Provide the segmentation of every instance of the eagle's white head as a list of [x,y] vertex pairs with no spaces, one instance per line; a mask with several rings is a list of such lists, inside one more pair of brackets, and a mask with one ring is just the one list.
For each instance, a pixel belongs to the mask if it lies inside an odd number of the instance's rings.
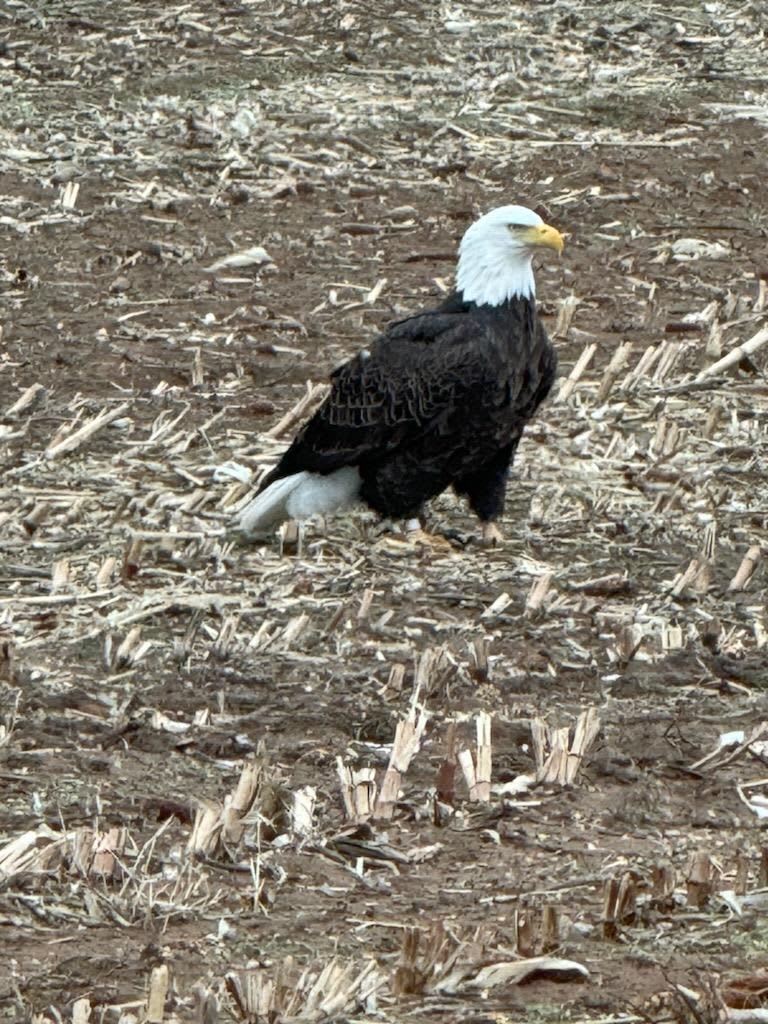
[[561,252],[565,242],[559,231],[545,223],[539,215],[526,207],[509,205],[494,209],[477,220],[466,232],[460,244],[456,284],[465,301],[495,306],[513,297],[534,298],[535,292],[532,259],[534,251],[541,248],[549,248]]

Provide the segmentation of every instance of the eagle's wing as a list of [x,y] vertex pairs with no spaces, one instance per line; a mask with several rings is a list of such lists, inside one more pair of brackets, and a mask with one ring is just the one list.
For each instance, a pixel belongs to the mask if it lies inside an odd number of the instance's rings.
[[283,476],[302,471],[328,473],[344,466],[356,465],[369,454],[381,455],[392,451],[430,429],[440,429],[441,421],[469,402],[492,400],[493,392],[499,390],[500,356],[481,323],[463,311],[449,313],[437,311],[397,322],[366,351],[360,353],[331,374],[331,391],[318,411],[302,429],[273,472],[269,474],[262,487]]

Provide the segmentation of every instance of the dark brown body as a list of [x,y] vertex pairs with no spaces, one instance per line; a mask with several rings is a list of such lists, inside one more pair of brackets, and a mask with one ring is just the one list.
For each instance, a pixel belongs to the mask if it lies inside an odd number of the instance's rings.
[[507,473],[527,422],[550,391],[557,367],[557,354],[538,318],[534,300],[516,298],[497,306],[478,306],[453,295],[437,309],[397,322],[371,345],[333,373],[331,393],[313,418],[303,428],[261,489],[278,479],[304,470],[326,474],[345,466],[357,466],[362,478],[360,497],[382,517],[407,518],[419,515],[424,502],[451,486],[466,497],[481,521],[490,522],[502,514]]

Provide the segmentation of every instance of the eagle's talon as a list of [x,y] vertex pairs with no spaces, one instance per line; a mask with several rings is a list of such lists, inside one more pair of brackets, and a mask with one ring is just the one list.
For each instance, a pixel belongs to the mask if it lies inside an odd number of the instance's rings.
[[448,539],[438,534],[431,534],[420,527],[417,529],[409,529],[406,533],[406,541],[409,545],[425,547],[439,553],[454,552],[454,548]]
[[472,543],[472,535],[458,529],[448,527],[440,529],[440,536],[449,542],[453,547],[466,548]]
[[481,541],[484,546],[493,547],[501,545],[504,540],[503,535],[495,523],[482,523],[482,530]]

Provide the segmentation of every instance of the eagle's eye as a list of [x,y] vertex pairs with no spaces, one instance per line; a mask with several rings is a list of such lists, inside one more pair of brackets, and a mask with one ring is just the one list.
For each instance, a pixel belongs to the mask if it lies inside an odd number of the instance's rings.
[[507,225],[510,231],[516,231],[523,230],[528,226],[523,224],[515,223],[511,223]]

